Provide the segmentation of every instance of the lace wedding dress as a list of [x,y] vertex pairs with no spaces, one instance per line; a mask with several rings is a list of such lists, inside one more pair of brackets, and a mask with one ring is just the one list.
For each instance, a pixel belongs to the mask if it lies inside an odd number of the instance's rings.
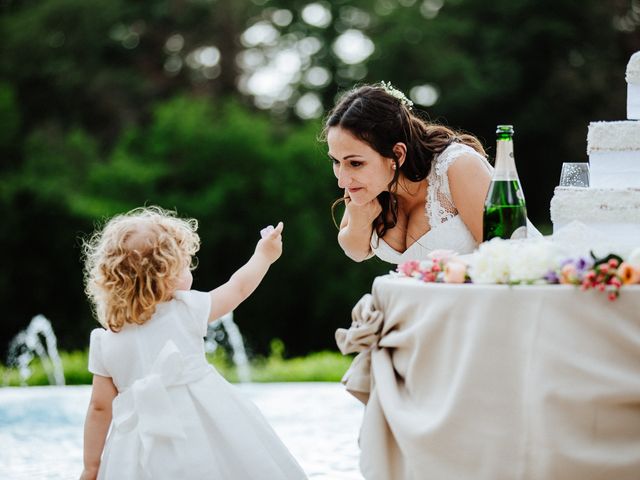
[[[424,260],[431,251],[442,249],[454,251],[461,255],[472,253],[477,248],[478,243],[459,215],[453,201],[449,186],[449,182],[447,173],[450,165],[463,155],[471,155],[475,157],[485,165],[490,173],[494,169],[485,158],[471,147],[457,142],[450,145],[434,158],[430,172],[427,178],[428,186],[425,204],[425,214],[431,227],[424,235],[419,238],[402,253],[389,246],[374,230],[371,241],[371,247],[374,254],[381,259],[390,263],[397,264],[412,260]],[[541,236],[529,221],[528,230],[529,236]]]

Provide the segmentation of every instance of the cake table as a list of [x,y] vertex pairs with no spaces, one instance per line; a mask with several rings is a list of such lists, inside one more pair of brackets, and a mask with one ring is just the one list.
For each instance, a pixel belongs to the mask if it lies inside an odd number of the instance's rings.
[[371,293],[364,296],[354,309],[352,328],[339,330],[335,335],[342,352],[360,351],[343,380],[350,391],[367,404],[359,437],[362,474],[369,480],[435,479],[608,480],[637,480],[640,476],[640,286],[624,287],[618,300],[610,302],[604,294],[563,285],[521,286],[423,283],[416,280],[388,275],[376,279]]

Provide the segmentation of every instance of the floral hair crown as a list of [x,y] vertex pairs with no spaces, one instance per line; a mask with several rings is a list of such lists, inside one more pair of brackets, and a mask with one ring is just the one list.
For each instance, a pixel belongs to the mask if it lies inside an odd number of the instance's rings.
[[407,98],[405,94],[401,91],[392,86],[390,82],[381,81],[380,84],[383,90],[388,94],[399,100],[401,104],[402,104],[408,108],[410,108],[413,106],[413,102]]

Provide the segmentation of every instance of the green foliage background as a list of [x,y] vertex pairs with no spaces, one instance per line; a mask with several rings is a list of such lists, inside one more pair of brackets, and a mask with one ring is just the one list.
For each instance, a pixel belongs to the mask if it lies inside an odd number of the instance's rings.
[[[548,224],[548,206],[563,161],[586,161],[586,130],[588,121],[626,119],[624,70],[630,54],[640,49],[640,4],[635,0],[496,0],[490,3],[478,0],[392,0],[320,2],[332,12],[332,23],[324,30],[301,21],[300,10],[309,3],[295,0],[176,0],[127,2],[123,0],[15,0],[0,2],[0,236],[3,258],[0,267],[0,302],[4,313],[0,333],[0,352],[33,315],[43,312],[52,322],[62,348],[83,349],[95,324],[83,294],[79,239],[109,215],[146,204],[157,204],[198,219],[203,244],[193,287],[208,290],[222,282],[250,256],[262,226],[285,221],[285,252],[256,293],[236,311],[236,319],[254,352],[267,353],[271,338],[282,338],[289,356],[334,347],[334,328],[348,324],[351,306],[369,289],[374,276],[388,272],[390,266],[376,260],[357,265],[344,257],[337,244],[329,206],[339,194],[323,145],[317,139],[322,121],[296,119],[292,106],[300,95],[314,90],[330,108],[337,92],[358,83],[386,80],[407,91],[415,84],[429,83],[438,87],[439,101],[426,110],[430,118],[477,134],[492,153],[495,124],[512,122],[516,128],[515,152],[531,215],[537,223]],[[313,88],[301,80],[294,84],[291,100],[267,112],[254,108],[251,97],[239,91],[236,55],[242,51],[241,32],[281,8],[292,12],[292,23],[278,28],[282,39],[312,35],[323,42],[307,67],[322,66],[333,74],[328,85]],[[188,67],[171,76],[164,69],[166,39],[177,32],[185,38],[184,52],[212,43],[222,51],[220,70],[213,80]],[[345,65],[332,51],[332,41],[352,25],[353,12],[365,12],[369,20],[359,27],[375,42],[375,53],[360,65]],[[420,13],[425,9],[436,9],[432,19]]]

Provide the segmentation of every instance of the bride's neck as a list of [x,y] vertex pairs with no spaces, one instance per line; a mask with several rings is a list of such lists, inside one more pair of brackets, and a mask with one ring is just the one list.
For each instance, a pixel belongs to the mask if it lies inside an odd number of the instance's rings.
[[398,180],[397,188],[395,193],[398,200],[398,206],[405,211],[411,211],[417,204],[424,205],[426,197],[427,181],[426,179],[416,182],[409,181],[406,177],[401,176]]

